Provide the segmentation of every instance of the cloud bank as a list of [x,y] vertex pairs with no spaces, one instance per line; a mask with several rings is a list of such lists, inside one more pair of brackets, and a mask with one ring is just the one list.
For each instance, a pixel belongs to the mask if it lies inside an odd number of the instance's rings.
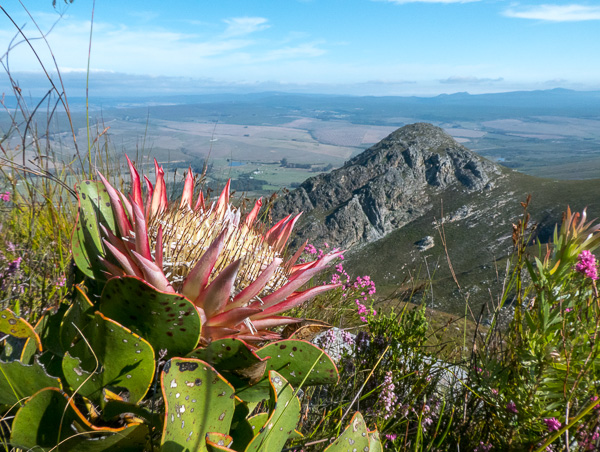
[[476,84],[493,83],[505,81],[503,77],[495,78],[481,78],[470,76],[452,76],[445,79],[439,80],[440,83],[445,84],[467,84],[471,85]]
[[600,20],[600,6],[588,6],[576,4],[558,5],[543,4],[539,5],[517,9],[509,9],[504,12],[505,16],[514,18],[529,19],[556,22],[572,22],[581,21]]

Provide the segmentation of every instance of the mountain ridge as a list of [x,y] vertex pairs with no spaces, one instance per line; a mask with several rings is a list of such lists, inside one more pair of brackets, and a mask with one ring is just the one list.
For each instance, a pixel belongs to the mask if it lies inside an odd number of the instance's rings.
[[532,238],[543,243],[551,238],[552,232],[568,205],[574,210],[588,209],[589,218],[599,217],[600,212],[597,194],[600,190],[600,179],[580,181],[557,181],[529,176],[484,159],[458,143],[442,130],[429,124],[416,123],[399,129],[380,142],[350,160],[342,167],[329,173],[307,179],[301,186],[278,199],[273,206],[274,219],[293,213],[304,212],[296,228],[295,244],[299,244],[308,238],[314,245],[348,248],[343,266],[353,275],[369,273],[383,293],[392,293],[407,277],[432,280],[433,288],[429,306],[455,314],[464,314],[466,298],[474,311],[496,299],[502,288],[506,259],[512,250],[512,225],[518,221],[523,212],[520,202],[532,195],[529,211],[537,225]]
[[435,194],[451,186],[455,186],[467,191],[477,191],[491,188],[497,178],[502,176],[502,167],[479,156],[458,143],[440,128],[426,123],[416,123],[397,130],[381,141],[345,163],[341,168],[308,179],[295,190],[275,204],[274,213],[277,218],[285,213],[305,211],[306,218],[303,223],[311,225],[299,229],[298,236],[300,240],[311,237],[321,241],[334,243],[343,248],[361,246],[376,240],[412,221],[431,208],[431,201]]

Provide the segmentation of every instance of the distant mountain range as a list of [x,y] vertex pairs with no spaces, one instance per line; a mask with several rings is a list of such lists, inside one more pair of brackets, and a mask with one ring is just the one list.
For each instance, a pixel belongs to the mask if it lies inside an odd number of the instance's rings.
[[[349,249],[344,265],[356,275],[369,274],[384,291],[391,292],[410,274],[419,274],[420,281],[430,277],[434,282],[433,292],[424,294],[432,307],[455,313],[463,313],[465,297],[475,309],[499,295],[507,255],[512,251],[512,224],[517,222],[522,210],[520,202],[532,193],[531,218],[539,224],[534,238],[547,242],[568,204],[577,211],[588,205],[590,218],[600,215],[600,180],[574,181],[554,181],[527,176],[484,159],[458,143],[441,129],[429,124],[419,123],[403,127],[332,172],[309,178],[298,188],[278,200],[274,207],[274,217],[278,218],[287,213],[304,212],[297,229],[297,244],[308,238],[317,246],[329,245]],[[461,289],[453,282],[440,235],[442,225],[450,259]]]
[[[465,117],[478,117],[482,115],[487,119],[511,116],[517,111],[524,115],[600,115],[600,91],[578,91],[560,88],[546,90],[523,91],[483,94],[471,94],[464,92],[437,95],[432,97],[402,96],[361,96],[318,94],[303,94],[279,92],[264,92],[243,94],[235,93],[176,95],[160,94],[145,96],[94,96],[90,98],[90,106],[95,109],[99,108],[108,109],[117,108],[134,109],[141,108],[146,112],[159,111],[164,107],[174,107],[184,105],[197,105],[202,110],[210,105],[214,107],[225,104],[231,107],[237,105],[247,108],[253,105],[259,105],[282,109],[296,109],[304,113],[309,112],[318,116],[332,109],[354,117],[362,118],[369,117],[371,121],[378,122],[378,118],[387,118],[400,110],[405,112],[410,111],[412,117],[419,117],[456,120]],[[82,97],[68,97],[69,103],[76,111],[86,106],[86,99]],[[6,95],[5,102],[8,107],[13,107],[11,96]],[[38,102],[33,97],[32,102]],[[464,115],[459,112],[464,109]]]

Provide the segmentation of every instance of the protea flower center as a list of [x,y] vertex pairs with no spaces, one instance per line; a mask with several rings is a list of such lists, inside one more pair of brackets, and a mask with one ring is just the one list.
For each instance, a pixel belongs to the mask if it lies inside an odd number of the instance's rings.
[[[149,220],[148,231],[151,249],[155,249],[159,225],[162,229],[163,272],[177,293],[181,291],[185,279],[212,243],[225,231],[223,250],[219,256],[209,278],[209,283],[224,269],[233,262],[241,260],[234,285],[235,295],[254,281],[280,254],[264,240],[264,236],[255,227],[239,226],[240,210],[229,205],[222,219],[218,219],[213,211],[195,211],[188,208],[173,208],[158,214]],[[287,274],[282,266],[278,266],[272,277],[265,285],[258,297],[262,297],[284,285],[287,281]]]

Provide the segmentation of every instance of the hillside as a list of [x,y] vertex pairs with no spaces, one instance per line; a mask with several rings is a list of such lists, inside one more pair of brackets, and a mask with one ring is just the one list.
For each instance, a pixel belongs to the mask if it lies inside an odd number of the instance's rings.
[[[597,199],[600,180],[574,181],[555,181],[527,176],[488,161],[458,143],[441,129],[429,124],[420,123],[403,127],[332,172],[308,179],[300,187],[278,200],[274,208],[275,217],[280,217],[286,212],[305,212],[297,229],[297,242],[309,238],[317,245],[327,244],[348,249],[345,266],[355,274],[370,274],[383,290],[390,292],[408,276],[418,273],[420,279],[431,277],[434,281],[433,292],[427,294],[430,306],[456,313],[464,312],[464,300],[467,296],[475,309],[499,294],[505,265],[504,259],[512,250],[512,226],[523,212],[519,203],[532,193],[531,213],[538,226],[535,236],[543,242],[548,239],[566,206],[579,210],[588,205],[590,218],[600,214]],[[453,282],[440,236],[439,226],[443,226],[452,266],[462,290]]]

